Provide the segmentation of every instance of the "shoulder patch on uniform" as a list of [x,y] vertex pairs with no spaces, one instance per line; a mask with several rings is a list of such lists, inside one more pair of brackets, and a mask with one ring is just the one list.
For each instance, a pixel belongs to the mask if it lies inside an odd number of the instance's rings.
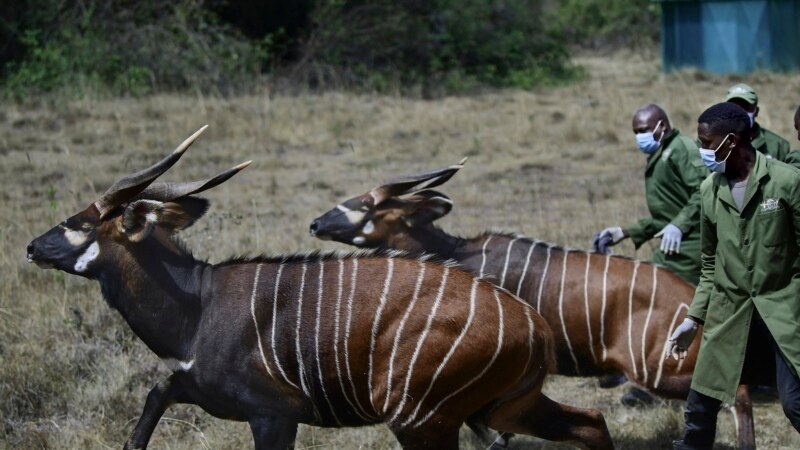
[[670,156],[672,154],[673,150],[672,148],[667,148],[663,150],[662,155],[661,157],[662,161],[666,161]]

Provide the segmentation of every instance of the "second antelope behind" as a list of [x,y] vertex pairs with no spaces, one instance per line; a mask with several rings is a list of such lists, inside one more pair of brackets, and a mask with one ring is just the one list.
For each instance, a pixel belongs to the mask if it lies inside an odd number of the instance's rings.
[[176,238],[176,234],[201,218],[210,204],[195,194],[224,182],[248,164],[239,165],[209,180],[191,183],[159,183],[153,181],[177,162],[202,129],[160,162],[114,183],[100,199],[32,241],[27,248],[28,261],[97,281],[105,301],[120,313],[137,336],[174,370],[148,394],[141,416],[125,448],[145,448],[163,412],[174,403],[196,404],[216,417],[249,422],[257,449],[292,447],[298,423],[329,427],[357,426],[386,423],[405,449],[457,449],[459,428],[468,418],[500,430],[574,442],[589,448],[610,449],[612,443],[602,415],[596,410],[573,408],[552,401],[540,392],[552,360],[552,331],[534,309],[511,294],[451,265],[391,253],[338,255],[304,254],[229,260],[213,265],[195,258]]

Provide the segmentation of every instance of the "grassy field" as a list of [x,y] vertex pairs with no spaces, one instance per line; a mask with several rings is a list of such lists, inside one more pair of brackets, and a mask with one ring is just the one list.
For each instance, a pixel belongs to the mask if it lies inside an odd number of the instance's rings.
[[[214,202],[208,215],[182,236],[198,256],[216,262],[237,254],[278,253],[346,247],[311,239],[306,231],[311,220],[337,203],[395,175],[448,165],[470,155],[466,168],[441,189],[455,201],[455,209],[440,225],[468,237],[488,227],[520,233],[577,248],[588,247],[592,234],[605,226],[629,223],[647,214],[642,179],[645,158],[634,147],[630,124],[632,112],[642,103],[657,102],[669,112],[674,126],[695,137],[696,117],[708,106],[723,99],[727,86],[740,79],[685,72],[663,76],[653,57],[621,54],[580,58],[588,77],[576,85],[540,92],[507,91],[432,101],[335,93],[297,96],[266,95],[224,99],[195,96],[159,96],[136,100],[44,101],[24,107],[6,103],[0,110],[0,359],[0,448],[119,448],[134,426],[149,388],[168,372],[103,301],[97,283],[26,264],[24,247],[31,239],[94,201],[115,178],[153,163],[204,123],[212,127],[164,179],[185,180],[206,176],[250,158],[255,161],[247,171],[206,195]],[[681,402],[665,402],[647,409],[624,408],[617,401],[624,388],[599,390],[594,379],[551,377],[545,391],[558,401],[602,408],[619,449],[666,448],[682,432]],[[214,419],[197,407],[171,407],[157,429],[150,448],[250,448],[252,443],[248,425]],[[791,122],[799,100],[800,76],[762,74],[747,78],[761,97],[761,123],[799,146]],[[396,448],[396,444],[386,427],[334,430],[300,426],[297,448]],[[758,443],[761,448],[800,448],[800,439],[775,403],[755,406]],[[734,426],[729,414],[721,414],[718,442],[723,449],[734,444]],[[530,438],[519,438],[513,448],[549,448],[554,445]],[[636,253],[628,242],[618,250],[633,257],[648,258],[649,246]],[[463,448],[485,448],[464,429]]]

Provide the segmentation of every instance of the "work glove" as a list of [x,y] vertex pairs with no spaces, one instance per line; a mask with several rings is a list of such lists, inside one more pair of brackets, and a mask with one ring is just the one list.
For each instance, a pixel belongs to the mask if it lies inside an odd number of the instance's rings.
[[625,238],[624,230],[619,226],[607,228],[594,235],[592,247],[592,251],[598,253],[607,254],[611,253],[609,247],[615,245]]
[[670,346],[669,351],[665,358],[671,355],[675,360],[679,360],[685,358],[689,347],[692,343],[696,335],[698,328],[697,322],[687,317],[676,329],[669,339]]
[[676,252],[676,254],[680,253],[680,247],[683,233],[678,227],[672,224],[668,224],[660,231],[654,237],[662,237],[660,248],[663,253],[670,255]]

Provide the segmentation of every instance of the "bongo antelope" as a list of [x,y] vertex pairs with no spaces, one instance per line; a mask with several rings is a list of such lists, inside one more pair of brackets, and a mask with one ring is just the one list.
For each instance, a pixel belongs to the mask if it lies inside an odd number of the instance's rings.
[[541,386],[553,359],[551,330],[533,308],[508,292],[451,265],[424,257],[414,258],[394,252],[356,253],[345,256],[313,254],[228,260],[214,265],[195,259],[174,235],[203,216],[210,203],[193,195],[224,182],[250,163],[241,164],[208,180],[191,183],[159,183],[153,181],[173,165],[206,127],[202,128],[156,165],[118,180],[93,204],[32,241],[27,247],[28,261],[98,281],[104,298],[152,351],[175,366],[171,375],[151,389],[140,418],[124,448],[145,448],[161,416],[172,403],[194,403],[216,417],[249,422],[257,449],[291,447],[299,423],[333,427],[386,423],[404,448],[458,448],[458,428],[468,417],[502,430],[573,442],[589,448],[608,449],[613,445],[600,412],[561,405],[541,394]]
[[[463,167],[463,159],[459,164],[415,175],[405,176],[343,202],[313,221],[310,226],[310,235],[366,248],[395,249],[415,253],[435,254],[458,262],[459,266],[519,296],[536,309],[550,325],[554,333],[558,374],[575,376],[592,376],[622,372],[634,383],[664,398],[685,399],[688,393],[700,339],[695,340],[684,360],[667,359],[668,339],[687,311],[694,292],[693,286],[667,270],[647,262],[562,247],[549,243],[512,234],[487,232],[472,238],[463,238],[451,235],[434,225],[434,221],[450,213],[453,201],[444,194],[431,189],[444,183]],[[752,417],[748,399],[744,396],[736,411],[741,443],[747,447],[752,440]]]

